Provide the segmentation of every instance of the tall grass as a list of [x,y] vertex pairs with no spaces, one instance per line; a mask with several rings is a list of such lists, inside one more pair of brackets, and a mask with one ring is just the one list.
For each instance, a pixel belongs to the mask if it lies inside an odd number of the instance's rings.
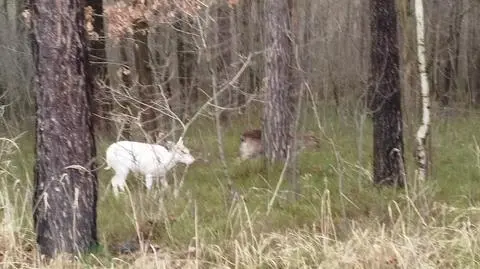
[[[98,223],[101,246],[78,260],[58,259],[47,267],[54,268],[77,266],[92,268],[365,268],[478,268],[480,209],[478,205],[480,188],[480,152],[476,135],[479,118],[473,114],[456,118],[446,123],[442,120],[437,121],[432,132],[433,179],[420,187],[412,181],[406,190],[374,187],[371,183],[371,132],[368,119],[362,129],[362,141],[354,121],[343,115],[328,115],[321,119],[323,131],[318,132],[314,119],[308,119],[304,124],[321,134],[322,144],[320,150],[303,152],[299,159],[300,196],[292,201],[288,183],[281,184],[278,193],[274,194],[281,170],[267,173],[261,160],[253,160],[240,164],[236,162],[238,138],[243,126],[251,125],[244,119],[236,119],[225,133],[224,142],[229,174],[233,182],[233,189],[228,188],[218,155],[214,128],[207,122],[198,122],[187,134],[186,143],[201,160],[187,169],[185,184],[178,197],[159,189],[147,194],[142,182],[132,175],[127,182],[129,190],[115,200],[110,187],[111,171],[99,170],[99,190]],[[0,140],[0,263],[3,267],[42,268],[36,254],[31,216],[31,207],[33,159],[33,136],[28,133],[21,136]],[[102,156],[110,141],[98,138],[99,164],[103,162]],[[408,143],[406,155],[410,176],[414,165]],[[174,173],[179,177],[184,173],[183,167],[178,167]],[[273,195],[277,195],[269,211],[269,204]]]

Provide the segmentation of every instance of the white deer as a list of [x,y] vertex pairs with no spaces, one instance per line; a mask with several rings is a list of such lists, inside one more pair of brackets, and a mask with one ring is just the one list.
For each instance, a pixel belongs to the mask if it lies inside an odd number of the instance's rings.
[[178,163],[182,163],[189,165],[195,161],[194,157],[191,155],[189,149],[184,146],[182,138],[176,144],[170,141],[167,142],[166,147],[160,145],[143,143],[130,141],[118,141],[109,146],[106,152],[106,156],[107,170],[113,168],[115,172],[111,182],[115,196],[118,196],[119,190],[124,192],[127,177],[130,171],[134,173],[140,173],[145,176],[145,185],[149,191],[152,187],[154,179],[160,177],[161,182],[164,187],[168,186],[166,179],[166,173]]

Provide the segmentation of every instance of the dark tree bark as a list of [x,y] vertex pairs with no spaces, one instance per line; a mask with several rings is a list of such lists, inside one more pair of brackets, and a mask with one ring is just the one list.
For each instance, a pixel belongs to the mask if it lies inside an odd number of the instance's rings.
[[95,81],[105,79],[107,70],[106,67],[106,56],[104,31],[103,2],[102,0],[87,0],[87,5],[91,6],[94,12],[93,21],[93,26],[94,36],[91,36],[89,40],[89,50],[90,70],[91,76],[94,82],[94,100],[92,108],[92,112],[94,113],[93,122],[95,129],[102,131],[108,129],[108,123],[107,119],[108,113],[112,108],[112,104],[108,100],[110,99],[105,90],[101,88],[99,84]]
[[196,49],[193,44],[192,35],[193,30],[191,26],[192,20],[185,15],[179,14],[177,23],[174,25],[177,31],[177,48],[178,72],[179,82],[181,87],[179,97],[181,98],[177,102],[183,107],[176,112],[182,114],[182,119],[186,119],[190,113],[189,109],[190,109],[192,103],[196,103],[198,96],[196,89],[195,91],[194,82],[195,78],[194,74],[197,66],[196,61]]
[[232,36],[233,34],[231,29],[232,25],[230,18],[230,13],[232,8],[226,3],[221,3],[216,9],[216,18],[217,24],[216,39],[219,43],[214,45],[217,47],[217,54],[216,65],[217,73],[221,75],[222,80],[227,79],[227,74],[230,68],[232,61]]
[[34,86],[36,101],[36,164],[34,169],[35,189],[33,200],[34,223],[40,252],[48,257],[53,257],[62,252],[73,253],[84,252],[97,243],[96,226],[97,183],[94,158],[96,154],[90,110],[92,91],[91,79],[88,72],[88,55],[86,37],[84,29],[84,1],[78,0],[63,1],[47,0],[30,0],[33,21],[32,44],[35,71]]
[[462,22],[462,1],[454,1],[452,4],[453,6],[450,13],[450,17],[452,21],[449,26],[448,33],[448,47],[446,55],[447,58],[445,62],[444,73],[444,85],[443,92],[441,95],[440,102],[443,107],[449,106],[451,99],[456,97],[458,88],[458,70],[460,55],[460,45],[461,41],[460,38]]
[[402,122],[401,99],[399,67],[399,54],[395,0],[371,0],[371,31],[372,35],[371,54],[371,74],[370,93],[373,101],[370,108],[373,110],[374,140],[374,182],[380,184],[387,184],[403,186],[405,183],[403,132]]
[[475,73],[477,73],[480,68],[480,56],[476,55],[474,58],[475,60],[473,62],[474,68],[472,68],[472,73],[473,73],[470,77],[472,80],[472,90],[473,88],[475,98],[474,99],[474,106],[477,110],[478,109],[480,108],[480,80],[479,76],[476,76]]
[[292,67],[293,63],[293,50],[292,41],[290,35],[291,17],[289,4],[287,0],[266,0],[265,5],[266,23],[265,40],[267,49],[266,56],[266,83],[267,89],[266,102],[264,110],[263,129],[263,141],[265,141],[264,147],[266,158],[271,162],[286,160],[289,153],[289,149],[293,141],[294,112],[295,108],[294,91],[294,79]]
[[[247,56],[250,52],[255,51],[254,42],[253,43],[255,33],[254,28],[255,30],[255,22],[252,18],[252,10],[256,10],[255,8],[258,3],[252,0],[245,0],[239,2],[239,7],[237,6],[238,17],[237,19],[239,26],[238,36],[240,45],[240,51],[243,56]],[[240,83],[240,87],[241,91],[250,94],[254,92],[258,85],[258,81],[256,80],[256,76],[252,66],[248,66],[246,70],[242,76]],[[244,94],[239,94],[238,99],[239,106],[246,103],[246,99]],[[240,110],[244,112],[246,108],[244,107]]]
[[149,61],[150,57],[148,42],[148,24],[144,21],[138,21],[135,25],[134,30],[135,50],[135,63],[138,76],[138,81],[140,85],[139,93],[141,101],[147,106],[142,106],[143,110],[141,117],[142,127],[148,136],[147,141],[152,143],[155,139],[155,133],[157,129],[156,111],[153,109],[155,97],[155,90],[152,69]]
[[[131,102],[128,98],[124,97],[130,95],[129,91],[131,91],[133,83],[132,80],[132,73],[129,62],[128,58],[127,49],[128,44],[126,39],[122,39],[119,44],[120,48],[120,56],[121,66],[117,72],[118,77],[120,78],[121,84],[121,94],[119,103],[120,107],[119,112],[125,115],[131,115],[132,111]],[[126,120],[123,127],[121,130],[120,138],[121,137],[128,140],[131,138],[131,127],[130,120]]]
[[[237,67],[234,66],[235,60],[235,56],[238,52],[238,44],[236,43],[235,28],[236,24],[234,19],[235,11],[235,6],[230,6],[226,3],[221,3],[216,9],[216,35],[214,47],[216,47],[215,56],[215,74],[211,74],[219,79],[219,86],[228,82],[233,75]],[[226,93],[222,94],[218,97],[218,105],[222,107],[230,107],[236,103],[233,100],[236,93],[235,89],[238,88],[238,83],[234,82]],[[220,112],[220,117],[221,123],[225,125],[230,123],[228,110],[224,110]]]
[[[263,50],[265,46],[263,38],[264,27],[265,9],[263,1],[249,0],[240,1],[236,7],[238,31],[237,35],[239,51],[243,59],[253,52]],[[260,58],[254,62],[256,63],[248,66],[247,67],[241,78],[239,87],[243,93],[238,95],[238,104],[243,105],[247,100],[245,93],[252,94],[263,87],[263,83],[262,79],[264,76],[265,63]],[[242,107],[241,111],[244,112],[247,107]]]

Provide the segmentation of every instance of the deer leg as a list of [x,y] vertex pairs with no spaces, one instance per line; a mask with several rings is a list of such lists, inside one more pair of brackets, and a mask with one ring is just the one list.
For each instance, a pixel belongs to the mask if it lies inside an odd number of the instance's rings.
[[168,188],[168,181],[166,180],[166,176],[161,176],[160,179],[160,181],[162,185],[164,188]]
[[111,182],[113,190],[115,196],[118,196],[120,190],[121,191],[123,192],[125,189],[125,184],[127,176],[126,174],[122,173],[116,173],[113,177]]
[[153,185],[153,181],[154,179],[153,175],[149,174],[148,174],[144,177],[146,177],[146,181],[145,185],[146,183],[146,187],[148,190],[152,190],[151,189]]

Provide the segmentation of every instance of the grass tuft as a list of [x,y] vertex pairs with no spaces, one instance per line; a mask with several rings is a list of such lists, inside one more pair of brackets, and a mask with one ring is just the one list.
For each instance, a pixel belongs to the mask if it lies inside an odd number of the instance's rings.
[[[200,161],[188,168],[184,185],[177,197],[170,192],[157,189],[147,194],[142,179],[132,174],[127,182],[129,191],[115,199],[110,187],[111,171],[99,170],[99,189],[98,222],[100,245],[80,259],[72,261],[62,257],[50,264],[49,268],[77,266],[92,268],[380,268],[475,268],[479,267],[480,183],[480,150],[477,141],[475,124],[479,119],[473,115],[445,124],[436,121],[432,126],[433,179],[420,186],[411,181],[406,190],[372,186],[371,180],[371,140],[358,137],[371,137],[371,129],[367,119],[361,135],[353,122],[349,122],[342,116],[329,115],[322,132],[311,127],[321,139],[320,149],[303,152],[298,159],[300,195],[293,201],[288,181],[279,182],[281,167],[268,172],[261,158],[240,163],[236,160],[239,141],[240,127],[225,128],[224,141],[229,175],[234,187],[229,188],[218,154],[214,129],[210,122],[197,122],[187,134],[186,143]],[[41,268],[37,257],[31,217],[32,176],[34,159],[33,150],[34,140],[30,132],[17,137],[0,139],[0,264],[7,267]],[[409,178],[413,176],[412,140],[407,138],[406,155]],[[99,165],[103,164],[103,154],[110,141],[98,138]],[[180,178],[185,171],[180,165],[169,178]],[[231,126],[249,126],[240,119],[234,119]]]

